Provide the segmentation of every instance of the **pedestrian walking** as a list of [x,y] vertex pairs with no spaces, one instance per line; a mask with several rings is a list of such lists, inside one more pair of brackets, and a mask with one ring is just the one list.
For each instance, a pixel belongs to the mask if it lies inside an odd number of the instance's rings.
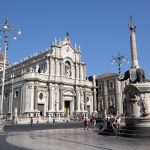
[[117,137],[117,124],[115,118],[112,123],[112,127],[113,131],[112,130],[113,138],[116,137]]
[[31,126],[33,126],[33,119],[32,116],[30,122]]
[[120,126],[121,118],[118,116],[116,120],[116,123],[118,132],[119,134]]
[[55,124],[55,116],[53,119],[53,124]]
[[110,118],[106,118],[106,127],[107,129],[111,129],[112,128],[111,125]]
[[85,118],[84,123],[84,130],[87,129],[88,129],[88,120],[89,119]]

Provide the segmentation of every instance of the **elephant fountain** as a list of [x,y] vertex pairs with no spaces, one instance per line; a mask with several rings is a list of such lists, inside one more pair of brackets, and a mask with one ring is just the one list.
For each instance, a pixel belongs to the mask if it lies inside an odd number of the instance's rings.
[[135,68],[133,69],[128,70],[124,73],[124,77],[122,79],[118,78],[119,81],[123,81],[129,79],[130,83],[144,83],[145,81],[145,74],[144,69],[140,68]]
[[136,136],[134,137],[141,136],[150,136],[150,82],[148,82],[145,80],[145,76],[144,69],[140,68],[135,68],[126,71],[123,78],[118,80],[123,81],[129,79],[129,85],[126,85],[125,89],[124,87],[124,96],[125,94],[124,103],[124,107],[125,121],[125,125],[124,132],[127,132],[124,134],[128,135],[128,132],[130,132],[129,136]]

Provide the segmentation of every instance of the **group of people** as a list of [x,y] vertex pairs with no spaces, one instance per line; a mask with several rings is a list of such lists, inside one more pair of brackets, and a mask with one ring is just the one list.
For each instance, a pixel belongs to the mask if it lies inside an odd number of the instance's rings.
[[84,130],[89,128],[89,123],[93,124],[92,125],[92,129],[96,129],[96,120],[93,116],[89,121],[86,117],[84,120]]
[[[119,132],[120,126],[121,118],[120,116],[116,116],[114,117],[106,117],[105,119],[101,119],[99,122],[99,127],[100,131],[102,129],[111,129],[113,136],[117,136]],[[84,130],[89,128],[89,124],[92,124],[92,129],[96,129],[96,118],[92,117],[89,121],[86,117],[84,120]]]
[[106,118],[105,123],[105,128],[108,129],[112,129],[114,137],[115,136],[117,136],[120,128],[120,124],[121,120],[120,116],[116,116],[118,117],[111,117],[113,118],[108,117]]

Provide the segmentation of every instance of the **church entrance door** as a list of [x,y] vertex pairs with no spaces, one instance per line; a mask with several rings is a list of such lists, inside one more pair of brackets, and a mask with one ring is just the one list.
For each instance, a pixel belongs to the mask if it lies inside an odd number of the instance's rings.
[[38,109],[40,112],[40,116],[44,116],[44,104],[38,104]]
[[64,115],[66,116],[70,115],[70,101],[64,101]]

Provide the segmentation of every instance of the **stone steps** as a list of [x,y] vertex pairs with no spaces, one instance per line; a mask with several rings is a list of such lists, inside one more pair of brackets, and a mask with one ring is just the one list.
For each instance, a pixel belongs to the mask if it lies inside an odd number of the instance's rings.
[[[142,127],[137,127],[133,128],[135,127],[131,127],[127,128],[123,127],[118,131],[118,136],[129,137],[139,138],[142,137],[140,138],[146,137],[150,137],[150,129],[149,127],[143,128],[145,127],[140,128]],[[113,134],[113,130],[111,129],[103,129],[105,130],[100,130],[99,133],[101,135],[107,135],[112,136]]]
[[3,130],[6,132],[20,131],[24,131],[39,130],[52,129],[56,129],[71,128],[84,128],[82,121],[81,123],[70,123],[70,122],[68,123],[64,122],[66,123],[62,123],[46,124],[31,124],[33,125],[29,124],[19,124],[9,125],[11,124],[7,125],[4,125]]
[[127,136],[130,137],[128,136],[135,137],[150,137],[150,127],[136,127],[130,126],[128,127],[124,127],[119,130],[121,131],[119,131],[121,136]]

